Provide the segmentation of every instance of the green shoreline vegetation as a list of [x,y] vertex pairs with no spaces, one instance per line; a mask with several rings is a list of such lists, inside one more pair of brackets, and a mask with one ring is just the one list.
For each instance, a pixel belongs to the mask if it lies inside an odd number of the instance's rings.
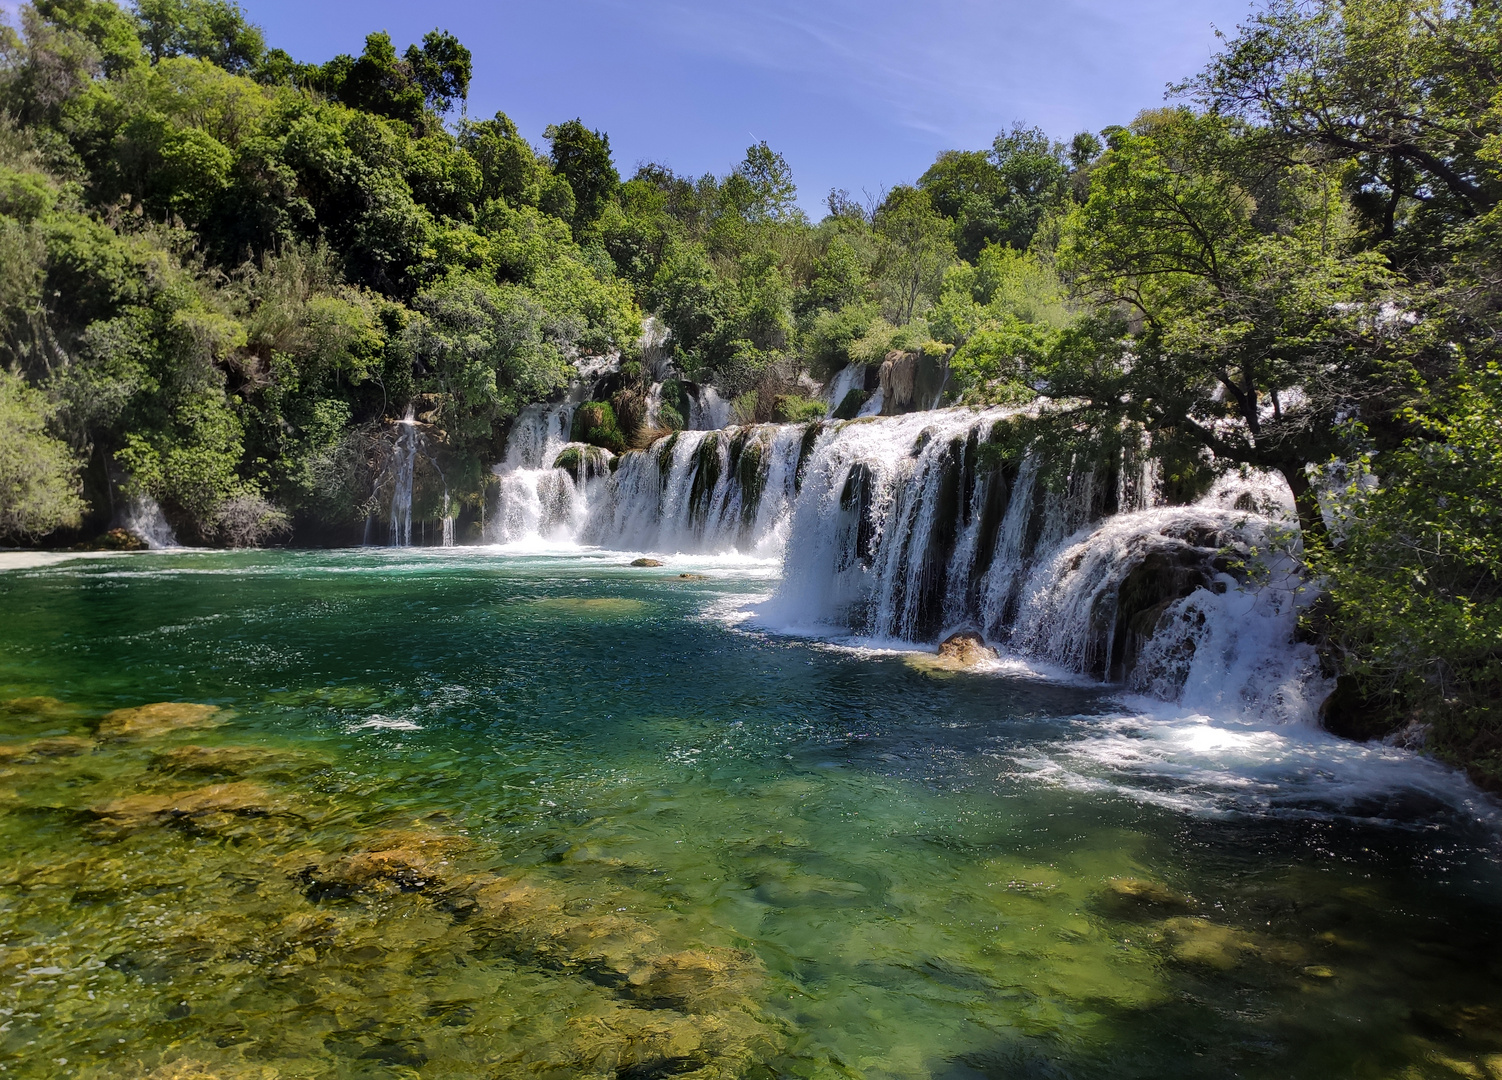
[[1207,68],[1125,125],[1060,141],[1020,124],[985,149],[944,152],[922,176],[866,206],[835,190],[817,223],[800,211],[787,161],[761,142],[726,176],[683,177],[656,163],[622,178],[605,135],[577,119],[548,126],[539,151],[504,114],[474,122],[460,112],[473,70],[469,50],[440,29],[405,47],[373,32],[360,55],[305,64],[268,45],[240,7],[222,0],[36,0],[0,33],[0,537],[27,544],[130,543],[109,530],[119,498],[150,496],[185,540],[212,546],[358,543],[382,439],[407,409],[431,433],[463,531],[478,518],[489,470],[520,407],[561,392],[578,356],[621,354],[620,376],[578,419],[583,437],[616,451],[646,444],[684,420],[683,382],[665,387],[662,431],[644,431],[643,315],[665,326],[681,380],[711,382],[733,401],[736,422],[805,421],[819,413],[805,381],[902,356],[948,363],[947,400],[963,404],[1053,400],[1029,437],[1094,440],[1149,437],[1171,494],[1192,499],[1215,471],[1246,466],[1280,472],[1297,498],[1307,561],[1326,598],[1307,627],[1341,682],[1326,717],[1332,729],[1362,739],[1406,732],[1492,788],[1502,784],[1502,439],[1498,245],[1502,221],[1502,7],[1494,0],[1272,0],[1229,37]]

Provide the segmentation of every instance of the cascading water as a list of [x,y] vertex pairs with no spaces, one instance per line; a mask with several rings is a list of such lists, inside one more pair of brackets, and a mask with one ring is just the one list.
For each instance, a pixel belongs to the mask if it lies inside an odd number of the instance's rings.
[[156,500],[146,495],[136,495],[127,498],[117,517],[117,526],[138,537],[151,549],[172,549],[180,546],[173,530]]
[[[1195,506],[1162,507],[1154,464],[1144,453],[1130,451],[1059,461],[1014,451],[1004,436],[1020,409],[949,409],[882,418],[678,432],[587,477],[541,467],[557,486],[549,507],[545,484],[529,479],[533,509],[497,530],[497,539],[562,539],[624,550],[708,554],[738,553],[783,560],[782,584],[757,615],[770,625],[881,640],[932,642],[954,630],[975,629],[995,644],[1090,678],[1114,681],[1155,697],[1298,716],[1309,712],[1300,687],[1314,679],[1310,654],[1292,643],[1302,596],[1294,557],[1276,553],[1295,537],[1279,482],[1254,475],[1226,478]],[[533,422],[555,432],[556,444],[526,432],[513,445],[529,467],[564,449],[562,424],[543,410]]]
[[413,411],[409,406],[406,416],[398,424],[391,467],[394,483],[390,507],[389,547],[406,547],[411,545],[412,501],[418,450],[417,442],[418,436]]

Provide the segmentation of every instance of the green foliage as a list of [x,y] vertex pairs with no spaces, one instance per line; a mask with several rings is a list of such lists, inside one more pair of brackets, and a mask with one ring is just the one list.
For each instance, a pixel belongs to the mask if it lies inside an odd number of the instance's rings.
[[566,180],[573,194],[575,206],[572,218],[577,231],[596,221],[619,186],[620,178],[611,158],[608,135],[585,128],[581,120],[575,119],[562,124],[549,126],[543,135],[551,145],[551,162],[555,171]]
[[615,411],[609,402],[590,401],[580,405],[574,412],[570,437],[571,441],[585,443],[607,449],[618,455],[626,450],[626,439],[618,423]]
[[62,526],[78,525],[83,508],[78,478],[81,465],[67,444],[45,431],[51,408],[45,396],[18,377],[0,370],[0,536],[9,539],[40,537]]
[[776,396],[772,419],[780,423],[802,423],[823,418],[827,411],[827,405],[821,401],[794,394]]
[[250,24],[238,4],[224,0],[137,0],[136,9],[140,40],[155,62],[167,57],[188,56],[205,60],[233,73],[248,72],[259,64],[266,52],[261,30]]
[[1362,458],[1348,486],[1332,501],[1334,543],[1319,545],[1312,554],[1315,566],[1324,572],[1337,626],[1334,636],[1345,671],[1359,678],[1369,698],[1379,698],[1395,723],[1414,719],[1431,726],[1431,746],[1448,759],[1472,766],[1491,787],[1502,783],[1502,721],[1494,708],[1502,689],[1502,368],[1492,364],[1465,374],[1444,394],[1425,393],[1422,405],[1407,411],[1416,435],[1392,451]]

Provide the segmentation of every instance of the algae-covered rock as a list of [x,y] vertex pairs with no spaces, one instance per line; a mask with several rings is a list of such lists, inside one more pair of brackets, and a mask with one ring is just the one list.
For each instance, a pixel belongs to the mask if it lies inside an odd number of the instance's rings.
[[0,763],[33,763],[55,758],[73,756],[93,748],[94,741],[74,735],[36,739],[25,743],[0,746]]
[[105,716],[99,727],[99,737],[108,739],[153,737],[179,730],[212,726],[217,723],[221,708],[213,705],[177,702],[163,702],[112,711]]
[[985,644],[984,639],[978,634],[971,632],[958,632],[951,635],[940,644],[938,651],[939,658],[960,666],[969,667],[986,660],[993,660],[997,658],[997,652]]
[[77,715],[76,708],[54,697],[46,696],[32,696],[10,699],[0,704],[0,712],[17,716],[40,719],[61,719]]
[[1114,877],[1107,882],[1103,898],[1106,906],[1118,914],[1129,915],[1138,913],[1161,912],[1167,910],[1188,910],[1194,905],[1190,898],[1157,881],[1135,877]]
[[649,958],[631,972],[628,981],[629,991],[634,998],[651,1005],[699,1012],[730,999],[747,998],[759,988],[764,972],[753,954],[739,949],[690,949]]
[[1173,957],[1182,963],[1207,967],[1227,971],[1261,952],[1252,935],[1232,927],[1216,924],[1201,918],[1180,917],[1167,920],[1162,926]]
[[938,673],[965,671],[997,658],[997,652],[985,644],[984,639],[972,632],[965,631],[952,634],[940,644],[937,654],[909,654],[906,660],[909,666],[925,672]]
[[138,828],[186,819],[192,821],[223,815],[240,817],[270,815],[284,809],[265,788],[248,781],[212,785],[172,794],[140,794],[129,796],[92,808],[92,812],[103,824],[123,828]]
[[190,772],[233,776],[252,771],[283,773],[292,773],[313,766],[300,756],[285,752],[254,747],[232,746],[215,747],[195,745],[175,747],[153,755],[152,768],[158,771],[184,773]]
[[403,891],[415,891],[441,886],[448,875],[449,856],[470,846],[464,837],[415,830],[382,834],[355,850],[328,859],[306,874],[310,881],[326,890],[330,885],[352,889],[395,889]]
[[663,566],[662,561],[651,558],[644,557],[633,560],[629,565],[636,567],[654,568]]

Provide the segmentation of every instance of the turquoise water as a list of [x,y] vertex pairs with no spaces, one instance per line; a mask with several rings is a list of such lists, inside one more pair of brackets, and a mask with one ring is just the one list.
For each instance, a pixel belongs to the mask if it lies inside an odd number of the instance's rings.
[[[952,673],[900,654],[773,635],[730,615],[775,587],[768,567],[698,562],[641,570],[617,556],[511,557],[458,552],[179,554],[105,559],[0,575],[0,895],[0,1070],[18,1077],[939,1077],[1502,1077],[1502,882],[1488,806],[1455,779],[1393,754],[1139,714],[1095,688],[1047,680],[1021,669]],[[212,704],[175,729],[131,729],[108,712],[159,702]]]

